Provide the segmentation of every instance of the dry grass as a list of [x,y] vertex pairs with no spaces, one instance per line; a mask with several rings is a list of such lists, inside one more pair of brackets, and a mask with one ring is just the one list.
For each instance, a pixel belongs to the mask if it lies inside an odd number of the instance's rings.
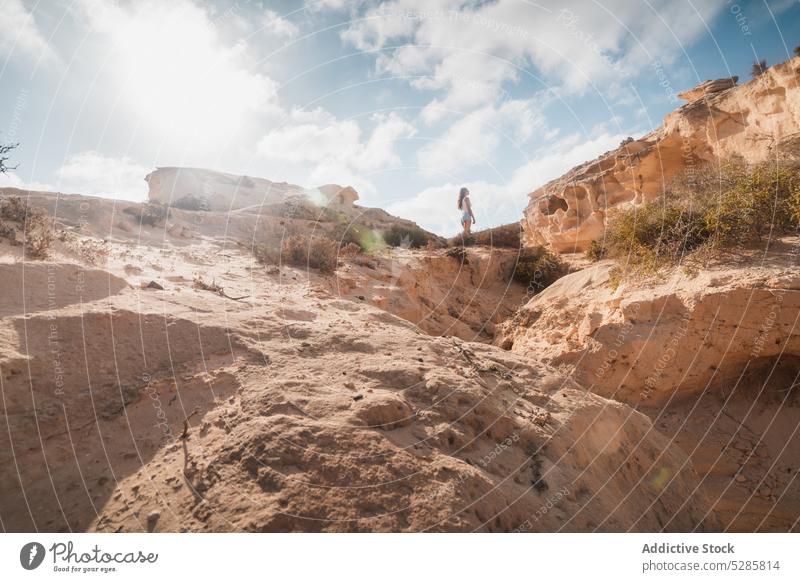
[[661,198],[641,206],[616,212],[609,217],[605,245],[592,247],[586,255],[596,258],[604,256],[625,260],[629,270],[641,273],[654,272],[664,266],[679,264],[686,258],[700,252],[710,257],[723,251],[752,246],[767,237],[795,231],[800,220],[800,168],[771,163],[749,166],[737,160],[730,160],[718,165],[703,166],[694,172],[682,174],[671,184]]
[[286,263],[294,266],[317,269],[324,273],[331,273],[335,271],[338,265],[339,244],[335,241],[323,236],[293,235],[283,239],[280,251],[276,248],[265,245],[260,246],[255,249],[254,254],[257,261],[262,264],[271,265]]
[[430,235],[421,228],[415,225],[410,226],[395,224],[389,227],[383,234],[383,238],[387,245],[392,247],[419,248],[425,246],[432,240]]
[[521,227],[519,223],[512,223],[497,227],[474,232],[470,236],[466,237],[458,235],[449,239],[448,243],[452,246],[458,245],[467,246],[479,245],[483,246],[509,248],[519,249],[521,245]]
[[463,264],[469,264],[468,255],[466,249],[462,246],[455,246],[450,248],[445,251],[445,255],[454,259]]

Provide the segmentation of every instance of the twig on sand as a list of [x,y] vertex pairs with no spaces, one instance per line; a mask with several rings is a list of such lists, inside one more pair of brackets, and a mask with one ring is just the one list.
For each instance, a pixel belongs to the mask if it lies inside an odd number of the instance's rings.
[[238,301],[250,297],[250,295],[246,295],[238,297],[233,297],[226,294],[223,287],[219,285],[213,280],[211,284],[206,283],[200,276],[194,278],[194,287],[198,289],[209,291],[231,300]]
[[492,373],[502,380],[508,380],[511,378],[511,374],[507,371],[502,371],[497,364],[493,363],[485,365],[475,358],[475,353],[471,350],[458,343],[452,338],[450,338],[454,347],[469,365],[478,372],[483,373]]
[[185,417],[183,424],[183,430],[180,436],[180,440],[186,440],[189,435],[189,420],[194,416],[199,413],[199,408],[196,407],[191,414]]

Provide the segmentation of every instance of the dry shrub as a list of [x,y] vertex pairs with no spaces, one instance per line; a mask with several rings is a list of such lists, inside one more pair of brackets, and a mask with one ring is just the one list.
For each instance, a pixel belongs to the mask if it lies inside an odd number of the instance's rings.
[[371,255],[363,251],[360,246],[354,243],[349,243],[339,250],[339,257],[350,262],[361,266],[365,266],[374,269],[377,267],[376,259]]
[[79,242],[78,247],[78,253],[82,261],[87,264],[94,266],[102,263],[107,260],[108,252],[107,244],[105,241],[92,239],[88,239]]
[[455,246],[450,248],[445,251],[445,255],[454,259],[463,264],[469,264],[468,255],[466,249],[462,246]]
[[360,250],[366,253],[373,253],[385,248],[385,243],[381,236],[373,229],[366,225],[358,223],[354,221],[349,221],[343,213],[338,213],[335,219],[336,223],[330,234],[330,238],[336,240],[342,248],[352,245],[358,246]]
[[688,254],[701,251],[710,255],[726,250],[741,248],[760,242],[765,236],[784,234],[795,230],[800,220],[800,170],[796,167],[771,163],[749,166],[734,158],[719,165],[708,165],[680,175],[671,183],[662,197],[644,205],[615,212],[609,218],[604,253],[613,258],[625,259],[634,271],[652,272],[663,266],[677,264]]
[[340,254],[343,258],[353,258],[358,256],[363,255],[363,251],[360,246],[354,243],[347,243],[345,246],[341,247]]
[[259,264],[266,265],[279,265],[281,262],[281,255],[280,248],[267,244],[255,246],[253,250],[254,257]]
[[[515,249],[520,248],[521,244],[521,226],[518,222],[480,231],[472,233],[470,244],[494,247],[514,248]],[[456,240],[461,237],[453,237]]]
[[649,272],[655,271],[661,266],[679,261],[685,254],[698,248],[708,240],[709,233],[706,228],[702,213],[662,199],[658,201],[647,203],[637,208],[611,214],[610,227],[607,232],[605,253],[612,257],[627,258],[630,264],[638,270]]
[[123,212],[133,217],[139,221],[141,225],[156,227],[162,225],[169,216],[169,209],[165,206],[159,204],[145,203],[137,206],[132,206],[124,209]]
[[430,235],[420,227],[415,225],[408,225],[392,224],[383,234],[383,238],[387,245],[394,247],[417,248],[425,246],[431,239]]
[[322,236],[293,235],[283,239],[279,253],[277,248],[264,245],[257,247],[254,252],[256,260],[261,264],[270,265],[285,263],[296,266],[317,269],[324,273],[331,273],[335,271],[338,264],[339,247],[338,243],[326,237]]
[[594,240],[590,242],[590,243],[585,253],[586,258],[592,261],[598,261],[603,259],[606,255],[606,251],[605,242],[601,242]]
[[52,220],[41,210],[32,208],[18,196],[12,196],[0,201],[0,237],[7,239],[12,244],[23,244],[25,255],[33,259],[41,259],[46,258],[55,238],[55,231]]
[[566,268],[556,255],[543,247],[526,247],[521,250],[513,274],[513,279],[525,286],[533,293],[537,293],[551,284],[566,273]]
[[171,206],[180,209],[190,211],[208,211],[210,208],[208,201],[205,197],[199,197],[192,194],[188,194],[171,203]]

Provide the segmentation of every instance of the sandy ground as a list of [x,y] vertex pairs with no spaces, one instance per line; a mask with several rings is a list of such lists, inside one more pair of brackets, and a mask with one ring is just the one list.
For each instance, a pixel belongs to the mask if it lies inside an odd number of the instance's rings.
[[[649,418],[628,406],[590,393],[545,364],[492,346],[428,333],[412,317],[442,311],[419,308],[402,319],[388,311],[417,297],[430,297],[433,304],[461,308],[444,326],[465,320],[463,331],[481,339],[481,320],[491,323],[500,300],[485,313],[481,301],[470,307],[467,283],[498,272],[507,257],[494,261],[489,250],[474,249],[470,272],[457,261],[426,251],[401,251],[397,270],[342,264],[338,278],[284,266],[272,269],[255,263],[247,247],[214,232],[174,238],[169,231],[121,229],[110,219],[111,237],[97,234],[110,210],[93,201],[94,232],[70,231],[47,262],[22,261],[18,247],[1,247],[0,378],[4,431],[0,431],[3,471],[0,481],[0,520],[5,531],[539,531],[716,530],[720,525],[701,494],[684,503],[700,482],[684,451],[655,430]],[[197,278],[221,286],[231,299],[195,286]],[[429,263],[440,265],[438,275],[424,279],[412,275]],[[432,291],[413,291],[415,281]],[[156,280],[164,290],[146,287]]]

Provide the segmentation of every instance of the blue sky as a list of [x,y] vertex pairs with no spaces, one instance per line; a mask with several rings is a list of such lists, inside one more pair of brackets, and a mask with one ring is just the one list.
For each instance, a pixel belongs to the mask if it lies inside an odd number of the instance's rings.
[[772,64],[788,59],[800,41],[800,2],[796,0],[727,1],[723,0],[564,0],[559,2],[514,0],[277,1],[129,0],[0,0],[0,140],[21,143],[13,158],[19,168],[0,180],[1,184],[139,200],[147,196],[143,176],[157,166],[196,166],[313,186],[329,183],[351,184],[359,190],[364,205],[383,207],[441,234],[451,234],[459,228],[454,199],[461,184],[471,188],[479,229],[518,220],[532,190],[577,164],[615,147],[624,137],[641,135],[660,125],[664,115],[682,103],[674,95],[707,79],[736,75],[747,81],[752,62],[760,57]]

